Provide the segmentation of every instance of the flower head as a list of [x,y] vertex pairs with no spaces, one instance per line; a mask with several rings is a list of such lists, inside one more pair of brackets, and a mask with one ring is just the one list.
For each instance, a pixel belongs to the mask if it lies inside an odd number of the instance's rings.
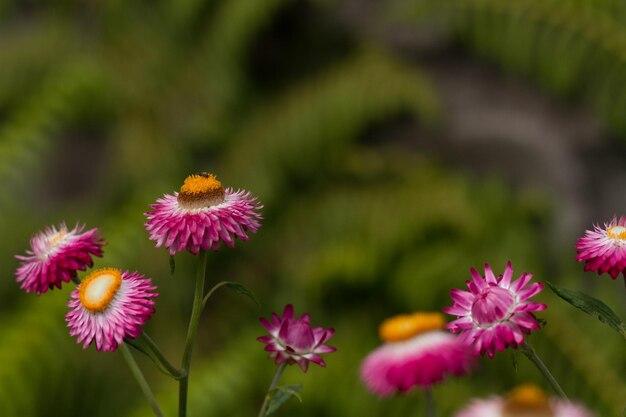
[[487,353],[490,358],[494,357],[496,351],[502,351],[507,347],[516,347],[524,343],[524,335],[540,328],[532,312],[544,310],[547,305],[529,301],[531,297],[543,290],[543,284],[537,282],[527,286],[532,277],[531,273],[524,273],[516,280],[511,282],[513,271],[509,261],[503,275],[496,277],[488,264],[485,265],[485,277],[481,276],[473,267],[470,271],[473,279],[466,282],[469,292],[457,289],[450,290],[454,305],[443,310],[447,313],[458,317],[446,327],[453,332],[461,332],[461,337],[473,346],[474,355]]
[[620,217],[619,221],[615,216],[610,223],[605,223],[603,228],[598,225],[594,225],[594,230],[587,230],[584,237],[579,239],[576,246],[577,252],[577,261],[585,263],[584,271],[597,271],[598,275],[604,273],[608,273],[614,280],[621,272],[626,278],[626,217]]
[[260,226],[261,215],[256,211],[263,207],[247,191],[234,191],[230,188],[225,189],[213,174],[203,173],[187,177],[179,192],[172,195],[166,194],[150,207],[153,209],[145,214],[148,220],[145,225],[151,240],[156,241],[156,247],[167,247],[171,255],[184,250],[196,254],[201,250],[218,250],[222,242],[233,248],[235,239],[248,240],[247,232],[255,233]]
[[558,398],[549,398],[538,388],[532,385],[522,385],[511,391],[508,395],[503,397],[495,396],[488,399],[475,399],[466,407],[455,414],[455,417],[593,417],[593,414],[580,405]]
[[256,339],[261,342],[266,344],[265,350],[269,352],[269,357],[274,358],[277,365],[286,362],[290,364],[297,363],[305,373],[308,369],[309,361],[325,367],[325,363],[320,354],[335,352],[336,348],[323,344],[329,340],[334,333],[334,329],[325,329],[321,327],[311,327],[309,314],[303,314],[300,318],[295,319],[293,306],[289,304],[284,307],[282,318],[275,313],[272,313],[271,321],[264,318],[259,318],[262,324],[270,334]]
[[133,339],[139,337],[142,333],[142,327],[154,312],[154,299],[159,295],[153,291],[157,288],[151,284],[151,280],[136,272],[131,273],[112,268],[97,269],[83,280],[77,289],[72,292],[71,299],[68,304],[70,310],[66,315],[66,321],[70,330],[70,336],[78,336],[78,343],[82,343],[85,350],[94,340],[98,351],[115,351],[125,338]]
[[77,226],[70,231],[63,223],[58,229],[53,226],[37,233],[30,241],[31,249],[26,251],[26,256],[15,255],[21,261],[16,273],[16,280],[26,292],[35,292],[39,295],[55,287],[61,288],[63,282],[68,282],[77,275],[78,270],[84,271],[88,267],[93,267],[92,255],[101,257],[103,253],[102,248],[105,243],[101,238],[97,227],[82,233],[84,226]]
[[413,313],[415,314],[397,316],[383,322],[379,329],[380,336],[386,343],[369,354],[362,363],[360,372],[362,379],[370,391],[380,396],[388,396],[396,392],[408,392],[417,386],[425,388],[442,381],[446,375],[461,375],[468,372],[472,363],[472,358],[466,345],[457,337],[441,330],[446,322],[440,313]]

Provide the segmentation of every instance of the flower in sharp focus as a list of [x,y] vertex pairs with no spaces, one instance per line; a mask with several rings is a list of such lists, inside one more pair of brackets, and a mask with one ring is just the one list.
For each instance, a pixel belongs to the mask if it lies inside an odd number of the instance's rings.
[[334,352],[336,348],[323,344],[329,340],[334,333],[334,329],[327,329],[320,327],[311,327],[309,314],[303,314],[300,318],[295,319],[293,306],[290,304],[285,306],[282,317],[273,312],[270,320],[259,318],[262,324],[270,334],[256,339],[261,342],[266,344],[265,350],[269,352],[269,357],[274,358],[276,364],[281,364],[286,362],[290,364],[297,363],[305,373],[308,369],[309,361],[325,367],[325,362],[319,355]]
[[66,315],[66,321],[70,330],[70,336],[78,336],[77,343],[82,343],[85,350],[94,340],[98,351],[115,351],[125,338],[133,339],[139,337],[142,333],[142,327],[154,312],[154,299],[159,295],[153,291],[157,288],[151,284],[151,280],[136,272],[131,273],[112,268],[97,269],[83,280],[77,289],[73,291],[68,305],[71,309]]
[[486,399],[475,399],[466,407],[456,413],[454,417],[593,417],[595,416],[581,405],[558,398],[549,398],[538,388],[532,385],[521,385],[504,397],[496,396]]
[[485,277],[481,276],[473,267],[470,271],[473,279],[466,282],[469,291],[455,289],[451,290],[453,305],[443,310],[447,313],[458,317],[446,327],[453,332],[461,332],[461,337],[468,343],[473,344],[473,351],[475,355],[487,353],[490,358],[494,357],[496,351],[502,351],[507,347],[515,348],[524,343],[524,335],[540,328],[532,312],[545,310],[546,305],[528,300],[543,289],[543,284],[537,282],[527,285],[532,278],[532,274],[524,273],[515,281],[511,281],[513,270],[509,261],[503,275],[496,277],[488,264],[485,265]]
[[58,229],[53,226],[37,233],[30,241],[31,249],[26,251],[26,256],[15,255],[21,262],[16,272],[16,280],[26,292],[35,292],[39,295],[55,287],[61,288],[63,282],[68,282],[77,275],[78,270],[84,271],[88,267],[94,266],[92,256],[102,257],[105,241],[100,237],[98,228],[91,229],[83,233],[84,226],[77,226],[70,230],[63,223]]
[[584,237],[580,238],[576,244],[577,254],[577,261],[585,263],[584,271],[597,271],[598,275],[604,273],[608,273],[614,280],[621,272],[626,278],[626,217],[620,217],[619,220],[615,218],[609,223],[605,223],[603,228],[598,225],[594,225],[594,230],[587,230]]
[[184,250],[196,254],[201,250],[218,250],[222,242],[233,248],[235,239],[248,240],[247,232],[255,233],[260,226],[261,215],[256,211],[263,207],[247,191],[234,191],[230,188],[225,189],[213,174],[203,173],[187,177],[179,192],[172,195],[166,194],[150,207],[153,209],[145,214],[148,220],[145,225],[151,240],[156,241],[156,246],[168,248],[171,255]]
[[362,379],[369,390],[380,396],[388,396],[397,392],[408,392],[417,386],[427,388],[443,380],[446,375],[463,375],[470,370],[473,359],[466,345],[456,336],[442,330],[445,323],[444,317],[439,313],[423,313],[419,312],[409,315],[400,315],[387,320],[381,325],[379,331],[381,339],[386,343],[369,354],[362,363],[360,371]]

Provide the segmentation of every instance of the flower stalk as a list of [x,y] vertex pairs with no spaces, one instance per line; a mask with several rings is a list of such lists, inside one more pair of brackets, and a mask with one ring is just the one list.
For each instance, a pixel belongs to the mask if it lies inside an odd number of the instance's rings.
[[152,409],[154,413],[157,417],[164,417],[164,416],[144,376],[131,353],[125,343],[120,344],[120,350],[132,373],[139,385],[142,391],[149,402]]
[[270,403],[271,395],[272,391],[277,387],[281,377],[288,364],[289,363],[285,362],[280,364],[273,378],[263,403],[259,412],[258,417],[264,417],[266,414]]
[[523,343],[521,346],[522,351],[525,355],[537,368],[546,379],[552,387],[557,394],[564,399],[567,400],[569,399],[561,387],[547,367],[539,357],[533,347],[527,343]]

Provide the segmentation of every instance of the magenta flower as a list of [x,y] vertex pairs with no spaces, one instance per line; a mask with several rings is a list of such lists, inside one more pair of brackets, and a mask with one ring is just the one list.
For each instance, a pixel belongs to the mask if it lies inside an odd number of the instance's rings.
[[581,262],[585,262],[584,271],[597,271],[598,275],[608,272],[612,279],[616,279],[621,272],[626,278],[626,217],[620,217],[618,221],[615,216],[610,223],[605,223],[603,229],[598,225],[594,225],[594,230],[587,230],[584,237],[579,239],[576,246],[577,252],[577,261]]
[[454,417],[512,417],[516,416],[525,417],[595,417],[592,413],[586,409],[581,405],[559,398],[549,398],[537,387],[530,385],[524,385],[515,389],[508,395],[503,397],[499,396],[495,396],[487,399],[475,399],[467,406],[455,414]]
[[26,251],[27,256],[15,255],[21,261],[16,273],[16,280],[27,293],[35,292],[39,295],[55,288],[61,288],[63,282],[68,282],[77,275],[78,270],[84,271],[88,267],[93,267],[92,255],[101,257],[103,253],[102,248],[105,243],[99,235],[99,230],[95,228],[83,233],[84,226],[77,226],[69,231],[64,223],[58,229],[53,226],[37,233],[30,241],[31,249]]
[[298,319],[294,319],[294,307],[289,304],[284,307],[283,316],[279,317],[276,313],[272,313],[271,321],[260,317],[260,321],[270,334],[256,339],[261,342],[266,344],[265,350],[269,352],[269,357],[274,358],[276,364],[286,363],[290,364],[297,363],[305,373],[310,361],[323,367],[327,366],[320,355],[337,351],[334,347],[324,345],[334,333],[334,329],[325,329],[321,327],[311,327],[309,314],[304,314]]
[[256,211],[263,207],[247,191],[234,191],[230,188],[224,189],[214,175],[205,173],[197,175],[192,175],[186,178],[180,192],[173,195],[165,195],[150,207],[153,209],[145,214],[148,220],[145,224],[151,240],[156,241],[156,246],[168,248],[171,255],[184,250],[196,254],[201,250],[218,250],[222,242],[233,248],[235,239],[248,240],[247,232],[255,233],[260,226],[261,215]]
[[78,336],[77,343],[82,343],[85,350],[94,340],[98,351],[115,351],[125,338],[132,339],[139,337],[143,332],[142,327],[154,312],[154,299],[159,295],[153,291],[157,288],[151,284],[151,280],[136,272],[131,273],[112,268],[97,269],[83,280],[77,289],[72,292],[71,299],[68,304],[71,310],[66,314],[66,321],[70,330],[70,336]]
[[481,276],[473,267],[470,271],[473,279],[466,282],[470,291],[464,291],[456,289],[451,290],[453,305],[443,310],[447,313],[458,317],[446,327],[453,332],[461,332],[461,337],[468,343],[473,344],[473,351],[475,355],[487,353],[490,358],[494,357],[496,351],[502,351],[507,347],[515,348],[524,343],[524,335],[540,328],[532,312],[545,310],[547,305],[529,301],[530,298],[542,291],[544,284],[536,283],[526,286],[532,278],[531,273],[524,273],[516,280],[511,282],[513,271],[509,261],[503,275],[496,277],[488,264],[485,265],[485,277]]
[[416,387],[427,389],[436,383],[443,381],[446,375],[463,375],[469,371],[473,362],[468,346],[457,337],[441,330],[445,322],[443,316],[438,313],[415,313],[411,315],[398,316],[384,322],[380,329],[381,337],[386,343],[369,354],[362,363],[360,371],[362,380],[370,391],[382,397],[389,396],[397,392],[405,393]]

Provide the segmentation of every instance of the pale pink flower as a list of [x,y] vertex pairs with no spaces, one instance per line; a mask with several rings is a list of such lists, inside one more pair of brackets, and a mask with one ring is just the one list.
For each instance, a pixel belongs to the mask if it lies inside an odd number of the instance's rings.
[[585,263],[584,271],[597,271],[598,275],[604,273],[608,273],[614,280],[621,272],[626,278],[626,217],[620,217],[619,221],[615,216],[610,223],[605,223],[603,228],[595,224],[593,230],[587,230],[584,237],[580,238],[576,244],[577,254],[577,261]]

